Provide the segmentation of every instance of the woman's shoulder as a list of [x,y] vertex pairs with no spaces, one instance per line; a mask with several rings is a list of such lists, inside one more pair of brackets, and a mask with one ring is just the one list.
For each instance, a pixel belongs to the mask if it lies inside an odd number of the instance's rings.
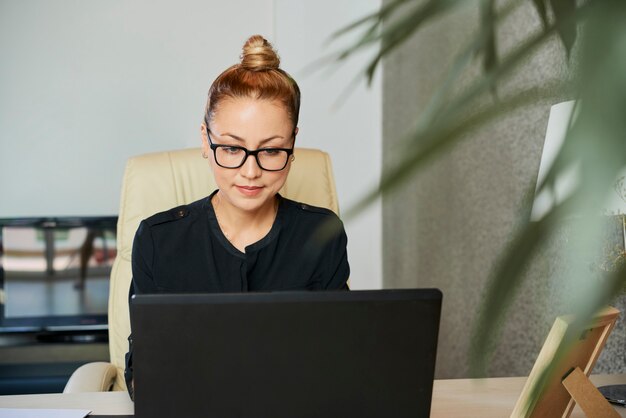
[[282,229],[286,235],[296,237],[302,244],[305,252],[317,253],[320,243],[324,243],[323,247],[327,249],[331,249],[343,246],[345,247],[347,240],[344,224],[337,214],[329,209],[287,199],[283,199],[286,207],[284,221],[285,228]]
[[143,220],[144,224],[151,227],[159,225],[167,224],[185,219],[190,220],[199,218],[195,215],[204,211],[211,197],[209,196],[188,204],[178,206],[155,214]]
[[317,218],[334,218],[339,219],[337,215],[332,210],[325,208],[316,206],[282,197],[282,199],[288,211],[292,214],[296,216],[310,217]]
[[305,203],[283,198],[285,210],[284,218],[289,226],[289,229],[295,233],[305,233],[327,228],[328,231],[343,232],[344,228],[343,223],[337,214],[331,210],[326,208],[320,207]]

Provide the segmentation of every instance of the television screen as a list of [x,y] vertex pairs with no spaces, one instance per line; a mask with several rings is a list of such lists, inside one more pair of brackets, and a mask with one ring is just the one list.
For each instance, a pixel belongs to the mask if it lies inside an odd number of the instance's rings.
[[0,219],[0,331],[38,331],[106,329],[110,273],[116,254],[116,229],[117,217]]

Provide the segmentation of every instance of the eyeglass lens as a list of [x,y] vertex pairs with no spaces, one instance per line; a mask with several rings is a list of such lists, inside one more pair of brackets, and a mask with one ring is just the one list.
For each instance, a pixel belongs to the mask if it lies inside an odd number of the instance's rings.
[[[266,150],[259,150],[256,154],[257,162],[262,169],[273,171],[281,170],[286,166],[289,155],[287,151],[279,149],[268,149]],[[221,166],[227,168],[237,168],[244,164],[247,153],[244,149],[235,147],[229,147],[217,147],[215,150],[215,154],[216,162]]]

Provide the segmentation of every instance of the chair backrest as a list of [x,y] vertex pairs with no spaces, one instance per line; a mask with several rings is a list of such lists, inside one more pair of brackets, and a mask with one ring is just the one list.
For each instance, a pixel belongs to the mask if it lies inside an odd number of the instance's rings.
[[[128,349],[128,338],[130,331],[128,296],[131,279],[131,256],[134,234],[140,222],[155,213],[197,200],[210,194],[216,187],[209,165],[202,157],[200,148],[196,148],[142,155],[128,159],[122,185],[119,217],[117,229],[117,256],[111,273],[109,303],[109,341],[111,362],[117,367],[117,377],[113,385],[113,390],[126,390],[123,376],[124,366],[124,356]],[[280,193],[287,198],[330,209],[338,214],[338,204],[330,157],[323,151],[312,149],[296,148],[295,153],[296,159],[292,165],[287,181]]]

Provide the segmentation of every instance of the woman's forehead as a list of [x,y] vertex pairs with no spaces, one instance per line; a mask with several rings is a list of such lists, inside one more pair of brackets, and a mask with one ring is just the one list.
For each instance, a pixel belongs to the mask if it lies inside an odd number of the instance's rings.
[[284,131],[288,132],[293,129],[291,120],[287,111],[280,101],[275,100],[273,101],[263,99],[243,98],[236,98],[222,101],[217,108],[210,122],[212,131],[213,129],[217,133],[236,133],[231,131],[241,132],[242,134],[248,131],[267,131],[267,133],[280,134],[284,134]]

